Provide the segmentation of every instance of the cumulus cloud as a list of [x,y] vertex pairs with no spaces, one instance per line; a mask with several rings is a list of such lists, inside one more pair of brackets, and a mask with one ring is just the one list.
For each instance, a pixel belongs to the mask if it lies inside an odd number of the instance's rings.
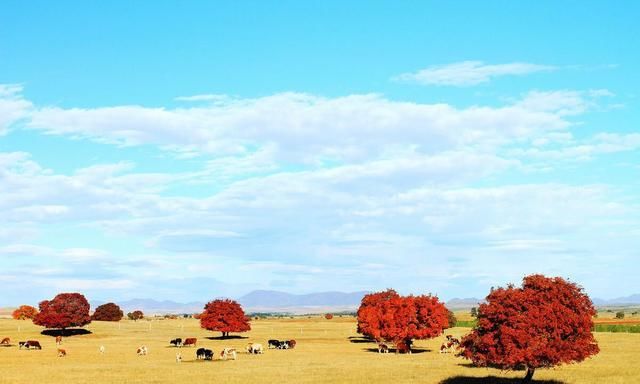
[[500,64],[486,64],[481,61],[465,61],[443,65],[437,65],[431,66],[413,73],[404,73],[392,78],[397,81],[408,82],[424,85],[454,86],[459,87],[472,86],[488,82],[497,77],[523,75],[540,72],[548,72],[557,70],[558,68],[553,66],[519,62]]

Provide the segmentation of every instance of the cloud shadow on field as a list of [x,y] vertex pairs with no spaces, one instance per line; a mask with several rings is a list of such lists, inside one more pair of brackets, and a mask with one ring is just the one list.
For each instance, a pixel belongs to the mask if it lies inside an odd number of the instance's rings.
[[235,335],[232,335],[228,336],[219,336],[205,337],[205,339],[212,340],[225,340],[244,339],[248,339],[248,336]]
[[[432,350],[431,349],[421,348],[412,348],[412,353],[410,354],[419,354],[428,352],[432,352]],[[365,348],[362,350],[369,352],[378,354],[379,353],[377,348]],[[389,348],[389,353],[387,354],[395,354],[396,350],[395,348]]]
[[[521,384],[524,377],[520,378],[506,378],[493,376],[481,377],[457,376],[443,380],[438,384]],[[555,380],[537,380],[533,379],[530,384],[565,384],[564,382]]]
[[55,337],[60,336],[67,337],[79,335],[83,335],[92,334],[92,332],[86,329],[80,328],[76,328],[72,329],[47,329],[42,331],[41,334],[43,335]]

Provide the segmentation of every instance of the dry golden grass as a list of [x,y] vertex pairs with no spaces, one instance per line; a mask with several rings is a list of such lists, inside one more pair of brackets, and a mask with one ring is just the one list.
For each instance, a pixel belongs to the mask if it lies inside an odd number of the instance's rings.
[[[329,319],[313,318],[258,320],[252,322],[253,330],[243,335],[244,339],[212,340],[206,337],[216,337],[220,334],[200,330],[197,320],[125,321],[118,323],[94,322],[88,328],[92,334],[65,338],[62,346],[69,354],[64,358],[57,358],[54,337],[40,335],[41,329],[27,321],[0,319],[0,337],[10,336],[14,346],[0,348],[0,383],[206,383],[414,383],[473,384],[488,383],[515,384],[524,373],[469,367],[465,360],[437,352],[443,338],[416,342],[417,352],[411,355],[380,355],[373,351],[375,344],[361,342],[355,333],[355,320],[351,317]],[[640,334],[612,334],[598,333],[597,337],[601,348],[601,354],[583,363],[536,372],[535,380],[550,383],[608,383],[640,383],[640,373],[637,368],[637,358],[640,354]],[[214,349],[218,360],[220,350],[227,346],[244,349],[248,341],[259,342],[265,346],[268,338],[295,339],[299,342],[294,350],[266,350],[264,355],[239,354],[237,361],[195,361],[195,348],[175,349],[167,344],[174,337],[198,337],[198,345]],[[18,340],[39,339],[44,350],[18,350]],[[143,343],[149,348],[149,356],[135,356],[136,348]],[[455,328],[447,332],[459,337],[469,329]],[[179,364],[175,362],[175,353],[181,351],[184,361]],[[98,350],[100,345],[106,346],[106,353],[101,356]]]

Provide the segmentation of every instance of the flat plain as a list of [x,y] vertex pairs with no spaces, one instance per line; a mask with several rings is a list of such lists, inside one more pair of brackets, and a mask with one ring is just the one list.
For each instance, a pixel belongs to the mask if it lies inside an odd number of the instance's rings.
[[[319,317],[301,317],[253,320],[251,331],[226,340],[219,339],[219,333],[202,330],[195,319],[173,319],[108,322],[94,322],[86,327],[91,333],[64,338],[62,346],[68,353],[68,357],[58,358],[54,337],[41,335],[42,328],[27,321],[0,319],[0,337],[10,337],[13,345],[0,348],[0,383],[177,383],[369,383],[516,384],[523,376],[523,372],[504,372],[494,369],[472,367],[463,359],[450,354],[440,354],[437,350],[445,337],[415,342],[416,351],[412,355],[378,354],[374,344],[364,341],[356,332],[356,322],[354,317],[335,317],[330,320]],[[637,358],[640,354],[640,334],[616,333],[595,333],[601,349],[600,354],[584,362],[536,372],[534,382],[551,384],[640,383],[640,372],[637,368]],[[291,350],[265,349],[264,355],[250,355],[243,351],[248,342],[266,343],[269,338],[297,340],[297,347]],[[198,345],[215,350],[215,361],[200,361],[195,358],[195,348],[173,348],[168,342],[175,337],[198,337]],[[242,350],[236,361],[219,361],[219,353],[223,347],[235,347]],[[43,346],[43,350],[19,350],[18,341],[37,339]],[[469,328],[456,327],[445,332],[459,337],[468,332]],[[136,356],[136,347],[146,345],[149,350],[148,356]],[[183,363],[175,363],[176,352],[182,353]],[[106,350],[103,356],[98,352],[101,344]]]

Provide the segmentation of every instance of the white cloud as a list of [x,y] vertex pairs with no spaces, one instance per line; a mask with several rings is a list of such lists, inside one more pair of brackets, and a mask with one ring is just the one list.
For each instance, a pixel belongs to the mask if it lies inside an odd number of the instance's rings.
[[220,104],[198,107],[170,109],[135,106],[123,106],[88,109],[41,108],[34,112],[28,125],[49,134],[66,135],[122,145],[153,144],[193,158],[197,153],[220,156],[246,156],[258,148],[270,148],[270,155],[279,162],[298,163],[317,165],[327,162],[358,162],[382,157],[407,150],[431,153],[463,147],[490,148],[519,139],[535,137],[552,131],[565,130],[573,124],[565,117],[583,112],[588,108],[588,96],[578,92],[539,92],[525,95],[524,99],[495,108],[478,106],[460,109],[446,104],[425,104],[390,100],[378,95],[356,95],[334,98],[325,98],[306,94],[286,93],[254,99],[233,99]]
[[32,107],[31,103],[23,98],[22,94],[23,86],[16,84],[0,84],[0,136],[4,135],[13,124],[21,119],[27,117]]
[[554,66],[517,62],[502,64],[486,64],[481,61],[464,61],[455,63],[443,65],[434,65],[413,73],[405,73],[392,78],[397,81],[409,82],[427,85],[458,86],[457,87],[471,86],[486,83],[496,77],[505,76],[524,75],[539,72],[547,72],[557,70],[557,67]]

